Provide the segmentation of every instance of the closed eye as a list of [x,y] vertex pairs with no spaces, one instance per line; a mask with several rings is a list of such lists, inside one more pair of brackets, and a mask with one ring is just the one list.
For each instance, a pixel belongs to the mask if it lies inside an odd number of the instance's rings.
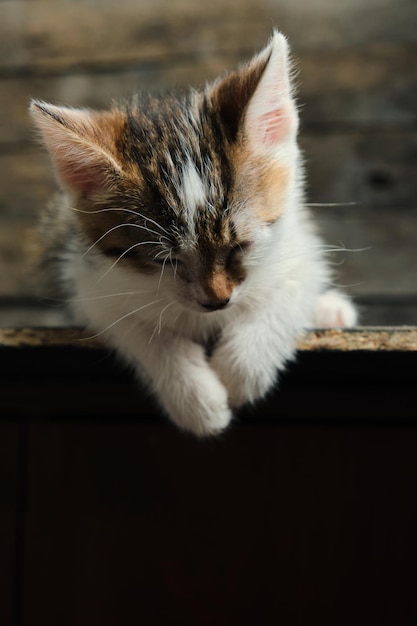
[[242,241],[244,242],[235,243],[229,250],[226,263],[230,266],[239,261],[239,260],[244,258],[245,254],[249,249],[252,243],[246,241]]
[[182,265],[183,261],[182,260],[176,257],[170,256],[172,255],[168,255],[164,257],[156,257],[152,259],[152,263],[156,264],[157,265],[162,266],[168,263],[170,263],[174,266]]
[[151,262],[156,265],[164,265],[167,261],[167,257],[162,257],[164,258],[155,258],[151,259]]
[[247,241],[241,241],[243,242],[235,243],[233,246],[231,252],[234,253],[244,253],[250,248],[251,244],[251,242]]
[[107,256],[108,256],[116,258],[132,258],[138,256],[138,251],[133,248],[132,249],[112,248],[106,248],[108,249],[103,249],[102,252]]

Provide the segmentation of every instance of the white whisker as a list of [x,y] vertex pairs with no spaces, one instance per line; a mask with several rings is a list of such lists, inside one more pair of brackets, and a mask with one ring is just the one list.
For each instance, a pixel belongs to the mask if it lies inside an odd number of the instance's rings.
[[160,241],[151,242],[157,245],[164,245],[161,239],[162,236],[158,233],[149,229],[147,229],[140,225],[136,224],[123,223],[114,226],[108,230],[103,234],[91,245],[87,249],[83,254],[82,257],[83,258],[96,246],[107,236],[118,229],[128,227],[133,228],[137,228],[156,235],[160,237]]
[[[178,264],[178,260],[176,257],[175,262],[174,273],[174,281],[176,280],[177,274]],[[173,251],[170,251],[170,260],[172,266],[172,257],[171,252]]]
[[152,293],[152,290],[137,290],[133,291],[129,291],[112,293],[99,295],[95,296],[78,298],[60,298],[48,296],[42,296],[42,299],[45,300],[54,302],[59,303],[64,305],[70,303],[85,302],[117,297],[131,296],[138,295],[146,293]]
[[371,247],[353,249],[355,248],[348,248],[341,245],[340,246],[327,244],[318,244],[305,248],[296,250],[292,250],[286,254],[282,255],[279,261],[284,262],[299,258],[309,254],[311,250],[316,250],[321,251],[325,253],[331,254],[336,253],[356,253],[369,251]]
[[162,309],[159,316],[159,320],[155,327],[149,340],[148,344],[152,344],[151,343],[156,333],[160,335],[162,328],[162,318],[163,314],[168,308],[174,304],[174,302],[170,302]]
[[106,270],[102,276],[98,279],[97,283],[98,283],[104,279],[108,274],[108,273],[112,271],[122,258],[134,249],[143,245],[154,245],[157,243],[153,241],[144,241],[146,242],[141,242],[133,244],[133,245],[128,248],[118,256],[111,266]]
[[[309,257],[312,251],[316,250],[323,253],[327,256],[337,253],[343,253],[364,252],[369,250],[371,248],[363,248],[353,249],[347,248],[342,245],[335,245],[319,243],[307,247],[285,251],[281,254],[279,258],[274,262],[272,272],[275,277],[285,276],[288,270],[287,265],[298,259],[302,260],[305,257]],[[262,263],[262,256],[261,256],[254,261]],[[344,259],[340,262],[343,263]],[[331,264],[327,261],[329,265]]]
[[359,202],[353,201],[348,201],[350,202],[330,203],[306,203],[306,205],[304,206],[311,207],[324,207],[322,208],[331,207],[340,207],[357,206]]
[[112,208],[104,208],[96,210],[85,210],[74,207],[69,207],[74,211],[81,213],[88,214],[97,214],[107,212],[122,212],[129,213],[144,220],[145,222],[145,228],[146,226],[146,222],[150,222],[164,233],[170,237],[170,233],[158,223],[154,220],[148,216],[146,216],[132,209],[120,207]]
[[361,282],[354,283],[348,284],[336,283],[330,282],[329,285],[337,289],[339,288],[342,289],[349,289],[359,287],[364,285],[366,283],[363,281]]
[[133,296],[152,292],[149,290],[140,290],[138,291],[128,291],[116,293],[106,294],[95,296],[79,298],[75,298],[66,300],[63,301],[67,302],[84,302],[97,300],[110,298],[119,297]]
[[163,261],[159,278],[157,287],[156,294],[159,295],[159,291],[160,289],[166,263],[167,257],[165,257]]
[[153,260],[159,259],[158,258],[159,256],[165,252],[166,252],[166,249],[163,249],[161,250],[157,253],[154,255]]
[[84,341],[96,338],[102,335],[113,327],[127,318],[145,309],[158,303],[163,301],[166,298],[160,298],[160,299],[150,302],[127,313],[120,317],[105,328],[98,332],[88,337],[79,339],[79,341]]

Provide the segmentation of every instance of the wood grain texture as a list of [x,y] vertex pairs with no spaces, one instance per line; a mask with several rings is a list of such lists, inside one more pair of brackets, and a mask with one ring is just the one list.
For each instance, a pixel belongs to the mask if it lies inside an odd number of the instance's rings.
[[[366,351],[370,352],[381,351],[417,351],[417,329],[413,327],[407,328],[403,327],[381,328],[367,328],[348,330],[333,329],[325,330],[313,330],[304,334],[300,340],[298,346],[299,351]],[[67,347],[83,349],[103,347],[103,343],[96,339],[89,338],[87,333],[75,328],[69,328],[53,329],[24,328],[20,329],[0,329],[0,348],[25,348],[32,347],[59,348]]]

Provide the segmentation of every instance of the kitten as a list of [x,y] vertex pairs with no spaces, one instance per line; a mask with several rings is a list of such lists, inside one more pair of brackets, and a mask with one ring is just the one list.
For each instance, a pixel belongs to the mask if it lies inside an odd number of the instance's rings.
[[32,116],[50,153],[64,195],[53,206],[43,226],[61,256],[61,279],[67,282],[77,316],[119,352],[151,387],[166,413],[180,427],[201,436],[218,433],[229,425],[233,409],[265,397],[294,353],[299,333],[308,326],[354,326],[357,313],[348,299],[334,290],[326,291],[330,276],[320,239],[315,234],[304,206],[302,165],[296,139],[298,118],[291,87],[287,42],[283,35],[275,31],[267,47],[247,64],[200,90],[161,99],[147,97],[105,112],[59,107],[35,101],[31,105]]

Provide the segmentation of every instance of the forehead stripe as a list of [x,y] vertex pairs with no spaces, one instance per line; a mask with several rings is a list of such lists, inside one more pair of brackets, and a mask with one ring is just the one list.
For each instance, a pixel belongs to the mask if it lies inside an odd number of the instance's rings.
[[207,201],[208,190],[205,184],[199,174],[194,163],[190,159],[185,165],[182,171],[182,179],[180,182],[180,197],[184,204],[185,211],[189,212],[190,218],[194,217],[196,210],[203,207]]

